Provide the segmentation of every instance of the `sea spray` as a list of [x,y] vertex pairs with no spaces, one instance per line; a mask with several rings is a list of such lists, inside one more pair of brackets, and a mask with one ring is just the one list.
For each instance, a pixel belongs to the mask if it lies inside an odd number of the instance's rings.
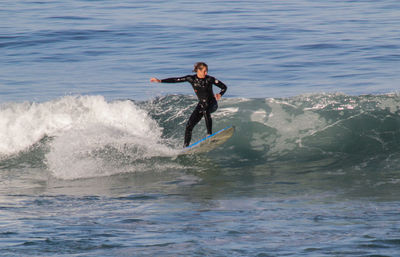
[[57,135],[52,142],[50,150],[46,156],[47,164],[53,175],[59,178],[68,179],[109,175],[125,172],[131,172],[141,170],[146,170],[140,162],[154,156],[163,156],[171,154],[174,151],[166,145],[166,141],[161,138],[162,130],[155,121],[150,118],[147,113],[139,108],[131,101],[116,101],[109,103],[102,98],[90,97],[84,102],[85,106],[84,113],[80,117],[78,126],[72,126],[72,129],[64,130]]
[[12,103],[1,108],[0,114],[0,153],[3,158],[27,150],[44,138],[50,138],[47,143],[49,148],[44,161],[52,175],[59,178],[79,178],[114,174],[122,171],[117,169],[126,161],[132,161],[170,154],[173,150],[166,145],[166,140],[161,139],[162,129],[146,113],[129,100],[108,102],[101,96],[68,96],[52,101],[41,103]]

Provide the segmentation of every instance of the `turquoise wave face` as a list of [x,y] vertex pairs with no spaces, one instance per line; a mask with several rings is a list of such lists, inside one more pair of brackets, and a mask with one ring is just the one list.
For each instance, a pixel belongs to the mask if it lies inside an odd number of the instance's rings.
[[[330,95],[322,94],[278,99],[226,99],[220,102],[218,111],[213,114],[214,130],[233,125],[238,129],[235,135],[222,150],[248,158],[267,161],[284,160],[314,160],[330,157],[341,159],[346,158],[368,158],[374,156],[396,154],[400,149],[400,98],[398,94],[388,95],[349,96],[340,94]],[[183,134],[185,123],[196,103],[195,99],[182,96],[168,96],[148,102],[140,103],[164,130],[164,137],[171,138],[181,138]],[[205,135],[205,127],[202,121],[193,133],[199,138]]]

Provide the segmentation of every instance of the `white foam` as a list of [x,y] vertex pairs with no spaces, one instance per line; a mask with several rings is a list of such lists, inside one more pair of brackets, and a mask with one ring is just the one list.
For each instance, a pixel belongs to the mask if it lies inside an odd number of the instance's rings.
[[239,108],[237,107],[224,107],[226,108],[222,108],[218,109],[218,112],[214,113],[213,116],[216,117],[223,117],[232,115],[238,112],[239,110]]
[[[285,151],[292,150],[299,146],[302,147],[302,138],[309,136],[327,126],[327,121],[315,112],[305,112],[294,115],[285,109],[289,108],[296,110],[296,106],[280,101],[268,101],[271,112],[267,118],[267,113],[260,109],[252,114],[252,121],[258,122],[275,129],[280,134],[272,140],[275,142],[269,142],[270,147],[269,152],[279,155],[285,152]],[[261,140],[260,138],[266,138],[264,141],[268,139],[268,134],[266,132],[262,135],[254,134],[252,143],[252,146],[257,146]]]
[[[267,112],[265,110],[261,109],[258,110],[253,112],[250,117],[251,121],[255,122],[264,123],[266,122]],[[274,116],[273,115],[271,112],[270,117]]]
[[2,106],[0,110],[0,155],[7,155],[14,154],[27,149],[41,139],[46,135],[50,136],[55,135],[58,131],[68,129],[72,124],[72,112],[67,112],[68,105],[65,98],[64,100],[39,104],[33,103],[15,103]]
[[52,175],[59,178],[70,179],[114,174],[118,172],[129,171],[136,167],[123,164],[152,157],[172,154],[174,150],[165,145],[161,137],[162,131],[155,121],[150,118],[146,113],[130,101],[122,101],[108,102],[101,96],[68,96],[59,99],[43,103],[16,103],[0,108],[0,155],[7,155],[14,154],[27,149],[46,136],[53,138],[49,144],[49,151],[46,155],[46,163]]

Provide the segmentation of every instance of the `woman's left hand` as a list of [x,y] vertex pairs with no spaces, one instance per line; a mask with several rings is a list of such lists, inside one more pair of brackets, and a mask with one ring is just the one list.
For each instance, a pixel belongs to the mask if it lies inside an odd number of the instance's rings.
[[215,96],[216,100],[220,100],[221,98],[221,94],[215,94]]

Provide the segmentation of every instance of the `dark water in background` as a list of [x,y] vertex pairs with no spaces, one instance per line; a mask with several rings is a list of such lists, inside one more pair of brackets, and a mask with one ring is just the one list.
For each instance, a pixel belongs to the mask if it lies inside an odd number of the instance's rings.
[[[197,256],[397,256],[400,249],[399,189],[400,173],[400,139],[399,54],[400,3],[396,1],[228,1],[210,2],[168,1],[19,1],[0,2],[0,256],[174,256],[178,255]],[[196,103],[190,86],[150,84],[147,80],[152,76],[164,77],[189,74],[193,63],[200,60],[210,64],[210,73],[225,82],[230,87],[213,118],[215,130],[233,124],[237,132],[224,146],[204,155],[175,157],[181,146],[185,123]],[[205,128],[202,121],[194,130],[194,139],[202,138]]]

